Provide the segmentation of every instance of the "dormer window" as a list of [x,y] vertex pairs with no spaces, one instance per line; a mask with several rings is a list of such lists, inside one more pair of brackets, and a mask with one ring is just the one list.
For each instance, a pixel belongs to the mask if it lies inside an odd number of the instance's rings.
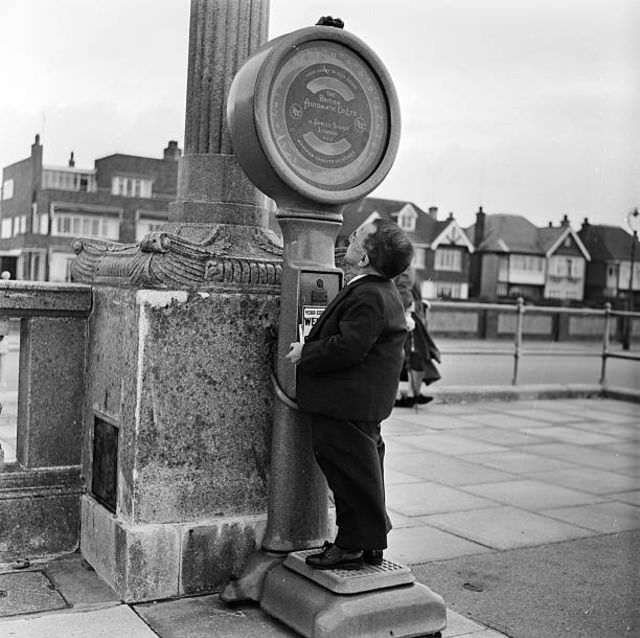
[[416,225],[417,214],[414,208],[410,205],[406,205],[398,214],[397,222],[400,227],[407,232],[411,232],[415,231]]

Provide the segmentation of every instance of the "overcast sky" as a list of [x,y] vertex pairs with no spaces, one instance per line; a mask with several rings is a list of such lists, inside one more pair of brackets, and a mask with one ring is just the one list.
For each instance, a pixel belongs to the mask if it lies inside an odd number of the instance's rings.
[[[479,204],[489,213],[520,213],[541,226],[567,213],[576,229],[586,215],[592,222],[624,225],[626,213],[640,204],[640,0],[271,0],[270,37],[313,24],[320,15],[341,16],[347,29],[368,43],[379,55],[394,78],[402,113],[402,138],[396,163],[374,196],[413,201],[421,207],[438,206],[443,216],[452,211],[463,226],[472,223]],[[189,0],[0,0],[0,167],[26,157],[36,132],[41,133],[45,164],[64,165],[73,149],[77,166],[92,168],[95,158],[117,152],[160,157],[168,139],[176,139],[183,147]]]

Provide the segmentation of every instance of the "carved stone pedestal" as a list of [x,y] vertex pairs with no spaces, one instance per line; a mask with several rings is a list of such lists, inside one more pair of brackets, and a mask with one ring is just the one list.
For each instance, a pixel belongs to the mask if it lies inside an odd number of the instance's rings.
[[86,439],[82,465],[89,493],[83,501],[81,544],[83,555],[103,578],[128,602],[219,591],[231,576],[239,574],[249,554],[261,545],[265,527],[273,408],[273,394],[270,377],[273,330],[278,318],[278,297],[256,284],[253,293],[244,292],[140,290],[99,285],[94,287],[94,308],[90,320],[87,374]]

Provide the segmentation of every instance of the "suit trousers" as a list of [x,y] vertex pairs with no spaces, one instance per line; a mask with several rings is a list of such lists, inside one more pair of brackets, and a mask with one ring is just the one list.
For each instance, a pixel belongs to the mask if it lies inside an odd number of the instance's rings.
[[385,449],[378,422],[347,420],[341,420],[319,415],[312,415],[312,438],[315,457],[334,496],[338,532],[334,543],[344,549],[385,549],[387,545],[387,533],[392,528],[385,505],[384,474],[383,465]]

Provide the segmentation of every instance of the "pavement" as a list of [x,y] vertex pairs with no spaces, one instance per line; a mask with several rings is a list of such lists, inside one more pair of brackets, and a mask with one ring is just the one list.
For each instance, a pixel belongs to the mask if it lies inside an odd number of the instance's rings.
[[[640,569],[640,403],[597,398],[551,399],[433,403],[418,408],[397,408],[382,426],[387,445],[386,472],[388,507],[394,526],[389,537],[388,558],[410,566],[418,579],[443,596],[448,607],[448,625],[443,638],[552,638],[556,636],[609,638],[640,636]],[[131,605],[122,604],[77,553],[21,565],[0,564],[0,636],[9,638],[128,638],[287,637],[296,635],[253,604],[225,605],[214,595]]]

